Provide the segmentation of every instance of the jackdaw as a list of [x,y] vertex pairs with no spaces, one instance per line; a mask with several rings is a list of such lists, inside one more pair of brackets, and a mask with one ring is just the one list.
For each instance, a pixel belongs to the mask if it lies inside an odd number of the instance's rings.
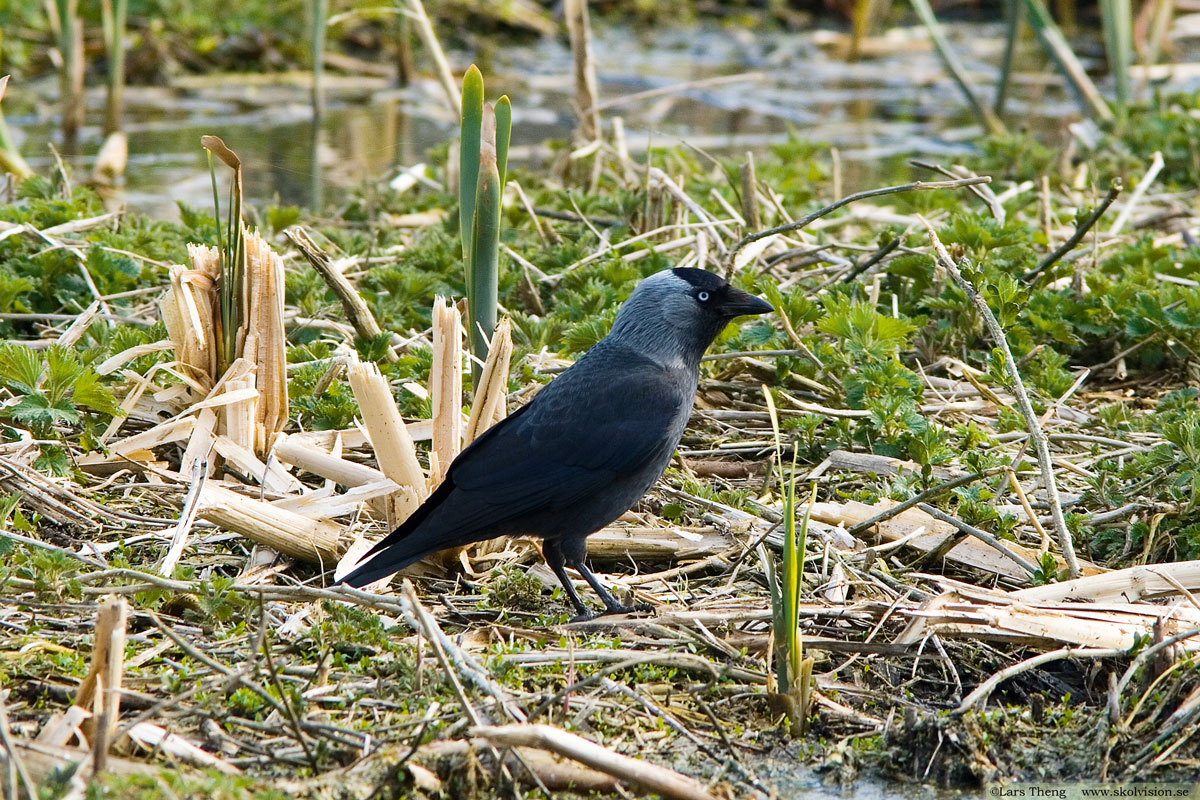
[[579,598],[564,568],[571,565],[590,584],[611,614],[635,610],[618,602],[585,565],[586,537],[625,513],[663,475],[690,418],[703,354],[729,322],[739,316],[772,312],[770,303],[734,287],[715,274],[700,269],[676,267],[643,279],[619,310],[610,333],[521,408],[483,433],[454,459],[443,482],[413,514],[366,554],[369,559],[340,580],[357,588],[387,576],[435,552],[506,535],[531,535],[543,538],[543,554],[578,613],[575,622],[597,616]]

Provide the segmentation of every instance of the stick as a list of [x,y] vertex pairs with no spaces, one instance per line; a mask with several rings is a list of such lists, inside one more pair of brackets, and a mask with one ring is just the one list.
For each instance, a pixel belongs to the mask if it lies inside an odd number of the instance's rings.
[[916,503],[919,509],[934,518],[953,526],[962,532],[973,536],[989,545],[1012,560],[1028,573],[1032,575],[1039,571],[1038,565],[1026,558],[1008,549],[993,535],[955,518],[926,503]]
[[1155,151],[1151,165],[1135,187],[1128,201],[1123,208],[1109,230],[1109,235],[1116,235],[1121,231],[1139,202],[1164,166],[1164,162],[1161,152]]
[[589,767],[630,782],[648,791],[679,800],[715,800],[715,796],[699,781],[664,767],[618,753],[571,733],[543,724],[517,724],[502,726],[476,726],[468,731],[470,736],[481,738],[494,745],[508,747],[531,747],[550,751],[579,762]]
[[892,518],[911,507],[924,503],[929,500],[938,497],[955,488],[981,479],[1004,469],[996,468],[984,472],[965,475],[932,487],[867,519],[852,526],[846,531],[852,536],[857,537],[879,523]]
[[[371,341],[382,335],[382,330],[360,294],[342,272],[335,267],[330,258],[311,238],[304,226],[293,226],[283,232],[299,250],[304,257],[323,279],[340,301],[347,318],[359,336]],[[400,358],[389,344],[386,357],[390,363],[396,363]]]
[[747,235],[733,246],[726,254],[727,263],[731,263],[734,256],[740,249],[753,242],[768,236],[802,229],[817,219],[858,200],[902,192],[963,188],[992,182],[990,176],[980,176],[951,181],[917,182],[863,191],[847,196],[800,219],[786,224]]
[[1117,198],[1123,189],[1122,181],[1119,177],[1113,179],[1106,195],[1087,218],[1078,224],[1074,232],[1064,244],[1047,256],[1033,269],[1022,276],[1022,282],[1028,283],[1057,262],[1077,245]]
[[1055,529],[1070,576],[1075,578],[1080,576],[1080,567],[1074,551],[1071,535],[1066,526],[1059,497],[1046,437],[1031,404],[1003,330],[987,304],[975,289],[964,277],[945,249],[930,223],[918,215],[928,232],[939,263],[968,296],[984,321],[995,344],[1002,350],[1014,393],[1031,438],[1034,442],[1047,499]]

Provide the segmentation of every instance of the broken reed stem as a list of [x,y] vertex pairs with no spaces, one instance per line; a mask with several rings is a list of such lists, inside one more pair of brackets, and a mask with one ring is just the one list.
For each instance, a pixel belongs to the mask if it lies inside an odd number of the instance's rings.
[[578,135],[585,143],[594,141],[599,136],[600,126],[598,103],[598,91],[591,40],[591,32],[587,0],[565,0],[564,13],[573,55],[576,109],[579,119]]
[[[348,320],[358,336],[368,341],[376,340],[383,332],[363,298],[353,285],[333,263],[331,258],[313,241],[308,232],[303,226],[293,226],[283,232],[339,299]],[[385,354],[389,363],[396,363],[400,358],[390,345]]]
[[802,229],[816,220],[836,210],[856,201],[873,197],[905,192],[962,188],[991,182],[990,176],[978,176],[950,181],[917,182],[863,191],[848,196],[813,212],[799,220],[747,235],[732,246],[726,254],[727,266],[731,264],[736,253],[750,243],[770,236]]
[[1079,223],[1071,236],[1058,248],[1047,256],[1033,269],[1024,274],[1021,278],[1022,282],[1028,283],[1055,264],[1078,244],[1118,197],[1123,189],[1122,180],[1118,177],[1112,180],[1108,192],[1088,217]]
[[490,345],[489,353],[476,390],[467,426],[465,442],[469,444],[494,423],[505,416],[505,403],[512,350],[511,321],[504,317],[497,326]]
[[110,595],[103,600],[97,613],[91,665],[73,704],[91,713],[98,707],[100,712],[83,721],[80,727],[86,737],[94,743],[103,742],[110,745],[117,726],[124,661],[125,636],[128,605],[124,598]]
[[276,433],[281,432],[288,422],[287,349],[284,321],[284,261],[258,233],[247,231],[244,236],[244,246],[246,255],[244,289],[247,312],[244,336],[239,336],[242,351],[238,354],[256,365],[253,379],[259,395],[254,424],[253,452],[265,457],[269,443]]
[[417,457],[414,442],[400,414],[388,383],[374,363],[360,361],[355,357],[348,366],[347,373],[355,398],[359,405],[364,425],[381,471],[402,488],[394,498],[396,522],[403,521],[417,508],[427,495],[427,482]]
[[1034,443],[1047,500],[1057,536],[1070,577],[1075,578],[1080,576],[1080,566],[1076,557],[1070,532],[1066,527],[1046,437],[1030,401],[1005,335],[998,321],[982,297],[964,277],[945,249],[932,225],[926,219],[917,215],[927,230],[936,256],[936,260],[967,295],[985,323],[996,346],[1002,350],[1013,391],[1031,439]]
[[433,312],[433,359],[430,381],[433,429],[432,434],[432,451],[437,457],[437,471],[428,478],[430,491],[438,485],[461,448],[462,438],[462,376],[463,330],[460,314],[456,306],[439,296],[435,300]]
[[198,516],[221,527],[239,534],[293,558],[331,568],[337,563],[343,547],[341,526],[307,517],[237,493],[216,485],[207,485],[200,494]]

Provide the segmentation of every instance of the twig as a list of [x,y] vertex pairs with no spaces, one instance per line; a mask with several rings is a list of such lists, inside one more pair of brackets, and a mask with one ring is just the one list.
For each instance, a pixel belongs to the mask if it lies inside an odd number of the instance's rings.
[[838,209],[856,201],[873,197],[905,192],[962,188],[991,182],[989,175],[951,181],[917,182],[863,191],[847,196],[800,219],[783,225],[749,234],[732,246],[726,254],[726,261],[730,265],[737,252],[750,243],[770,236],[802,229],[816,220]]
[[1106,195],[1095,208],[1090,215],[1078,224],[1073,234],[1058,248],[1047,256],[1033,269],[1024,274],[1020,280],[1027,283],[1052,266],[1075,247],[1084,237],[1117,198],[1123,189],[1122,181],[1119,177],[1113,179]]
[[1005,547],[997,537],[945,513],[936,508],[925,503],[920,503],[916,505],[920,510],[941,521],[951,525],[963,533],[969,534],[991,546],[1017,564],[1031,576],[1040,570],[1037,564]]
[[320,766],[311,750],[305,737],[299,716],[288,695],[281,683],[271,655],[271,646],[266,636],[267,618],[265,601],[261,592],[259,598],[260,626],[259,637],[261,651],[264,655],[269,675],[274,686],[279,695],[279,699],[285,710],[287,718],[292,727],[293,732],[314,772],[319,772]]
[[1004,467],[990,469],[980,473],[971,473],[937,485],[926,490],[865,520],[850,527],[847,532],[852,536],[856,537],[878,524],[894,517],[908,509],[940,496],[958,487],[981,479],[1004,469]]
[[984,321],[995,344],[1003,352],[1013,391],[1035,448],[1042,475],[1044,489],[1057,536],[1070,577],[1074,578],[1080,576],[1080,567],[1075,554],[1070,532],[1066,526],[1054,474],[1047,440],[1032,406],[1002,328],[985,301],[975,289],[964,277],[945,249],[932,225],[926,220],[918,215],[928,232],[931,243],[937,255],[937,261],[968,296]]
[[[374,340],[382,335],[382,330],[366,303],[351,282],[335,267],[330,258],[311,238],[304,226],[295,226],[284,230],[285,234],[338,298],[348,319],[360,337],[369,340]],[[389,345],[386,351],[386,358],[391,363],[395,363],[400,359],[394,349]]]
[[1109,230],[1109,235],[1116,235],[1121,231],[1139,202],[1165,165],[1161,152],[1156,151],[1153,156],[1152,162],[1146,172],[1135,187],[1128,200]]
[[703,784],[695,779],[658,765],[618,753],[571,733],[543,724],[525,724],[493,727],[474,727],[469,732],[470,736],[483,739],[495,745],[510,747],[531,747],[550,751],[669,798],[680,800],[716,800]]

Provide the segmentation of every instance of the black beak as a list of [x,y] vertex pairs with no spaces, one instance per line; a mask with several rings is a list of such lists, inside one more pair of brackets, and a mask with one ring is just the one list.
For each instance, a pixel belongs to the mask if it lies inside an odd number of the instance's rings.
[[722,315],[730,318],[745,315],[758,315],[768,313],[774,310],[771,304],[758,297],[733,287],[728,287],[721,298],[720,309]]

